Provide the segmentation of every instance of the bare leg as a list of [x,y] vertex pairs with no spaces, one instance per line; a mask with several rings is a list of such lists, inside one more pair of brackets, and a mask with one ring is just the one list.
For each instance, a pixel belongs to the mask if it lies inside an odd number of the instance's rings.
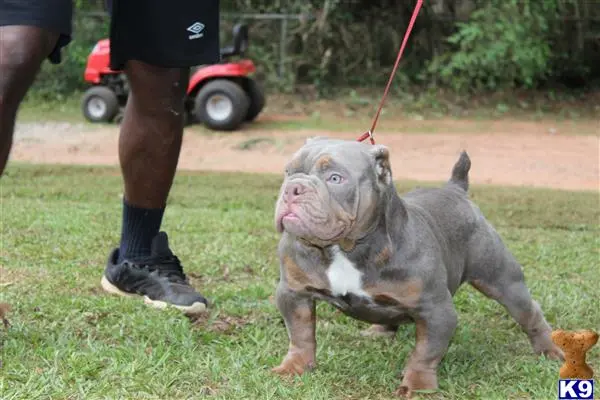
[[25,95],[33,83],[43,61],[50,53],[56,44],[59,35],[40,28],[29,26],[2,26],[0,30],[0,176],[2,175],[6,166],[12,145],[16,115],[19,107]]
[[278,309],[283,315],[288,333],[289,341],[289,349],[286,356],[278,367],[273,368],[273,372],[283,375],[300,375],[306,371],[315,367],[316,340],[315,336],[316,322],[315,305],[314,300],[308,298],[300,297],[286,288],[279,286],[277,290],[276,299]]
[[131,86],[131,94],[128,100],[122,124],[119,145],[119,157],[125,185],[125,198],[128,203],[138,207],[153,209],[164,207],[173,182],[182,143],[184,115],[184,99],[188,81],[189,71],[185,69],[169,69],[151,66],[139,61],[129,61],[125,70]]

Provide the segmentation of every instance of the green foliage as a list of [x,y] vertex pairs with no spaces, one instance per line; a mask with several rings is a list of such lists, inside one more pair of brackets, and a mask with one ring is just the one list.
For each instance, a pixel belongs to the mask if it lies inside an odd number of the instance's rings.
[[45,61],[29,95],[40,100],[55,100],[62,101],[76,91],[86,88],[86,84],[83,79],[83,75],[87,58],[97,41],[107,36],[109,31],[108,27],[109,20],[105,18],[76,17],[74,21],[74,31],[71,43],[62,50],[62,61],[58,66]]
[[549,1],[525,1],[512,0],[500,2],[490,3],[473,12],[469,20],[457,24],[459,30],[447,39],[454,48],[431,63],[430,71],[438,74],[443,82],[459,90],[467,88],[478,90],[487,89],[495,90],[501,87],[520,85],[531,89],[548,76],[552,54],[548,35],[551,27],[549,19],[555,17],[556,7]]
[[[473,91],[539,87],[541,83],[552,85],[567,79],[587,83],[600,76],[600,58],[596,41],[585,39],[595,37],[593,20],[600,17],[600,7],[585,6],[585,0],[442,0],[434,2],[425,2],[411,36],[394,84],[401,91],[414,84]],[[234,23],[246,22],[250,29],[250,46],[248,55],[257,64],[257,74],[270,90],[290,92],[301,85],[311,85],[321,95],[335,95],[341,87],[381,87],[387,81],[415,3],[398,0],[356,0],[352,1],[328,0],[225,0],[221,3],[222,17],[222,46],[229,45],[231,28]],[[86,86],[82,76],[87,56],[95,42],[108,34],[108,17],[90,17],[86,12],[103,10],[103,0],[76,0],[75,40],[63,51],[63,63],[58,66],[45,63],[34,87],[35,97],[61,99]],[[262,14],[266,13],[304,15],[301,19],[290,19],[283,33],[284,25],[279,19],[245,19],[239,14]],[[279,69],[283,63],[283,75]]]

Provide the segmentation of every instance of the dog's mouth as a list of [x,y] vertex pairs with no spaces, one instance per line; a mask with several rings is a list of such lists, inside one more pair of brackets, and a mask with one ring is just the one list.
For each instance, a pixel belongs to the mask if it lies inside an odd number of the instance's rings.
[[277,221],[277,228],[280,233],[284,231],[284,223],[287,222],[296,223],[300,223],[301,221],[300,217],[295,213],[292,211],[288,210],[280,214]]
[[346,225],[332,231],[328,230],[324,231],[315,230],[315,227],[311,224],[304,220],[305,216],[300,212],[299,213],[288,209],[279,214],[277,220],[277,229],[280,233],[287,231],[314,245],[323,246],[333,243],[341,239],[345,235],[347,227]]

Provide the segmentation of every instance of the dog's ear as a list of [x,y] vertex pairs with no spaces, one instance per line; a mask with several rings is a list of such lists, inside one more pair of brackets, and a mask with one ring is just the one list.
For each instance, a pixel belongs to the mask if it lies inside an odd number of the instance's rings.
[[373,145],[370,151],[372,157],[376,175],[379,183],[386,185],[392,184],[392,176],[391,167],[389,159],[389,150],[386,146],[382,145]]

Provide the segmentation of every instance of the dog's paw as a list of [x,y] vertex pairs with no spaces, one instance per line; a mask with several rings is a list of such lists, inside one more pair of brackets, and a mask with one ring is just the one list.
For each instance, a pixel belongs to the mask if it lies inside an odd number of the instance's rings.
[[384,325],[375,324],[360,332],[361,336],[370,337],[379,337],[394,338],[398,328]]
[[535,354],[542,355],[549,359],[553,360],[564,361],[564,354],[560,347],[557,346],[553,341],[550,334],[542,334],[532,339],[532,344]]
[[314,369],[315,365],[313,357],[303,354],[299,352],[294,352],[290,351],[286,356],[279,366],[272,368],[271,371],[279,375],[285,376],[294,375],[302,375],[303,373]]
[[555,346],[552,346],[554,347],[542,351],[542,354],[547,358],[551,360],[560,361],[564,361],[565,359],[563,351],[559,348]]
[[402,383],[399,388],[395,391],[395,395],[404,398],[412,398],[414,391],[435,390],[438,388],[437,377],[435,370],[420,370],[408,369],[404,371]]

